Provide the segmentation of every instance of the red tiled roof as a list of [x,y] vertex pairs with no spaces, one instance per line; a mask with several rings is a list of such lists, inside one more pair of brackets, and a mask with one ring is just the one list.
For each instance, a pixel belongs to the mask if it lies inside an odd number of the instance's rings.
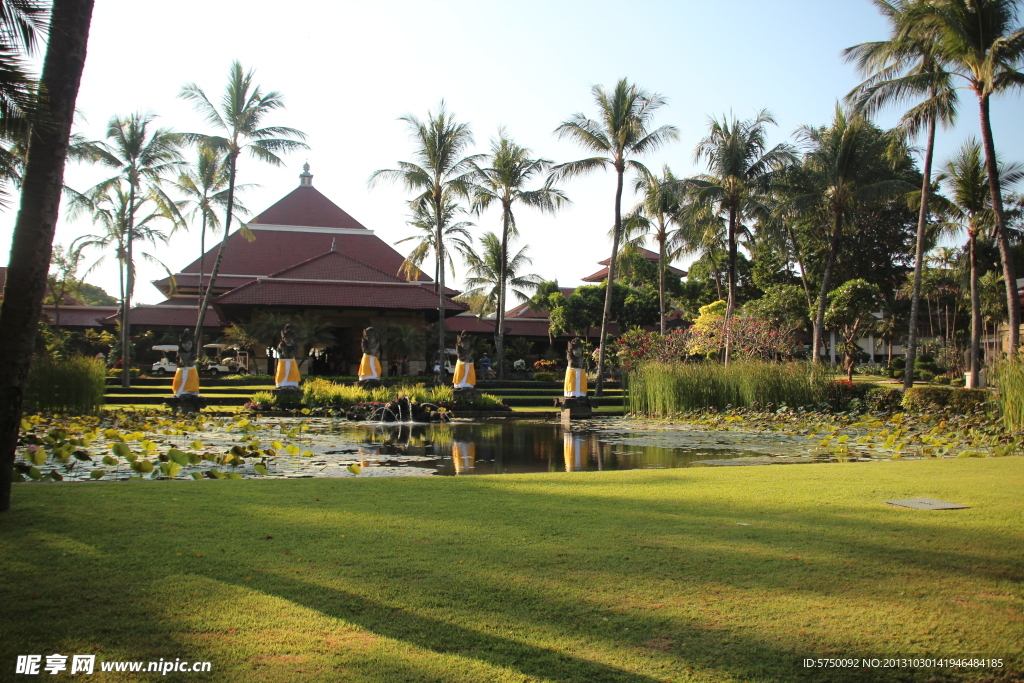
[[[68,306],[62,305],[59,310],[59,322],[61,327],[98,327],[106,323],[101,322],[106,318],[117,313],[119,306],[90,306],[82,305]],[[43,315],[52,323],[56,323],[56,311],[52,305],[43,305]]]
[[[602,282],[608,277],[608,269],[611,259],[607,258],[599,262],[604,268],[588,276],[581,279],[586,282]],[[659,255],[655,252],[640,247],[639,251],[642,256],[648,260],[656,264],[659,260]],[[680,277],[685,277],[687,272],[678,268],[669,265],[666,270]]]
[[[548,318],[548,314],[544,312],[540,312],[530,307],[529,301],[506,311],[506,321],[510,318],[542,318],[546,320]],[[567,298],[575,291],[575,288],[560,288],[561,294]]]
[[[129,318],[130,325],[159,326],[193,326],[197,323],[198,304],[188,305],[180,304],[171,300],[155,305],[140,305],[132,308]],[[215,310],[211,307],[207,311],[204,321],[204,327],[220,327],[224,326]],[[116,314],[107,317],[103,320],[105,324],[115,324],[118,320]]]
[[[215,298],[216,305],[234,305],[238,304],[349,308],[371,308],[414,310],[436,310],[438,303],[437,295],[426,284],[398,282],[386,283],[305,282],[276,277],[256,280]],[[453,312],[468,310],[468,305],[448,299],[446,309]]]
[[349,257],[337,251],[328,251],[270,275],[271,278],[283,277],[293,279],[375,282],[406,282],[403,279]]
[[366,228],[311,185],[301,185],[254,218],[250,223],[260,225],[276,225],[335,228],[366,230]]

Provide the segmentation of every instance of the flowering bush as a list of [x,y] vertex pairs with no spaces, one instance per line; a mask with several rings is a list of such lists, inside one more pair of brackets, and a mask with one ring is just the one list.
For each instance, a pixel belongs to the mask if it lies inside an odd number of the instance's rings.
[[545,372],[550,372],[555,370],[559,365],[557,361],[551,360],[542,360],[544,359],[534,362],[533,366],[536,371]]

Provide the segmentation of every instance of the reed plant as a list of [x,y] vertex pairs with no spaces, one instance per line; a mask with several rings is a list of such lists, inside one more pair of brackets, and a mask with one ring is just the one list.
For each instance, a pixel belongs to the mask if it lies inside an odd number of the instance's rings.
[[1001,410],[1005,428],[1009,431],[1021,431],[1024,427],[1024,361],[1016,358],[998,363],[993,366],[990,375],[997,389],[997,401]]
[[642,364],[627,377],[627,405],[630,413],[651,416],[670,416],[693,410],[712,408],[720,409],[746,407],[786,406],[793,407],[816,405],[827,399],[829,386],[834,379],[830,370],[812,363],[780,363],[753,361],[741,361],[724,365],[712,362],[694,363],[673,363],[651,362]]
[[97,413],[103,404],[107,370],[104,360],[76,355],[70,358],[60,359],[49,357],[37,357],[33,362],[29,375],[25,396],[25,404],[36,411],[87,414]]

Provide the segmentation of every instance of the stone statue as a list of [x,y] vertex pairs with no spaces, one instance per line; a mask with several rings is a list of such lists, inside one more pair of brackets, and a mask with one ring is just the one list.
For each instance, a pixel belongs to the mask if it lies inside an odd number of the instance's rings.
[[199,411],[205,403],[200,395],[199,374],[196,367],[197,353],[193,333],[189,327],[180,334],[177,355],[177,366],[172,383],[172,389],[173,397],[167,401],[173,412],[193,413]]
[[278,390],[298,391],[301,381],[301,376],[297,360],[298,348],[295,333],[290,324],[286,324],[280,334],[280,341],[277,347],[278,359],[275,375],[275,383]]
[[470,339],[465,332],[461,332],[457,338],[456,345],[457,361],[453,379],[453,385],[456,390],[474,390],[476,381]]
[[585,361],[584,346],[583,342],[577,338],[573,338],[569,343],[567,349],[567,356],[568,368],[577,369],[586,369]]
[[358,370],[359,385],[366,388],[380,387],[381,367],[379,359],[380,343],[378,334],[374,327],[368,327],[363,330],[361,345],[363,353]]
[[567,349],[567,366],[563,390],[563,397],[555,401],[562,409],[562,420],[565,424],[572,419],[585,419],[592,416],[592,405],[587,395],[588,387],[584,343],[578,338],[573,338],[569,343]]
[[193,332],[191,328],[186,328],[179,337],[179,347],[177,353],[179,368],[186,367],[194,367],[197,359],[197,351],[195,347]]

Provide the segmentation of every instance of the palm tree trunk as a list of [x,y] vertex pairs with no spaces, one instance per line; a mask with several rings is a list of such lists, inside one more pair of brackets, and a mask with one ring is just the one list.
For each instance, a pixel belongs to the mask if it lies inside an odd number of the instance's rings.
[[913,287],[909,325],[908,342],[905,350],[906,366],[904,377],[904,389],[912,387],[914,379],[913,375],[917,349],[919,306],[924,255],[925,227],[931,180],[931,169],[934,147],[936,124],[934,117],[929,120],[928,139],[924,162],[922,188],[916,240],[915,263],[913,279]]
[[663,337],[665,333],[665,275],[666,265],[665,242],[666,236],[665,231],[665,227],[662,223],[658,236],[659,246],[659,313],[660,333]]
[[811,295],[805,272],[803,261],[801,256],[796,238],[791,225],[787,225],[787,230],[794,249],[794,253],[799,267],[801,280],[807,301],[808,309],[813,305],[813,301]]
[[122,373],[121,384],[122,388],[130,388],[130,365],[131,361],[130,344],[130,310],[134,284],[134,267],[133,258],[135,195],[136,190],[135,183],[138,179],[130,177],[130,185],[129,206],[127,218],[126,242],[127,282],[122,303],[121,330],[121,347]]
[[445,298],[444,294],[445,286],[445,264],[442,225],[443,220],[442,211],[442,195],[440,191],[435,191],[434,196],[436,224],[436,252],[438,259],[438,291],[439,301],[438,305],[439,317],[438,323],[439,335],[439,361],[440,375],[439,380],[443,383],[446,378],[445,367],[446,363],[445,342]]
[[1009,328],[1009,347],[1007,353],[1011,358],[1015,355],[1019,342],[1019,328],[1020,320],[1015,267],[1007,233],[994,143],[989,114],[989,95],[980,97],[980,113],[983,143],[985,151],[985,161],[996,225],[996,235],[1001,259],[1006,290]]
[[49,40],[40,85],[49,96],[41,101],[42,116],[46,117],[47,125],[32,127],[22,188],[20,205],[12,238],[9,269],[0,310],[0,358],[4,359],[0,366],[0,512],[10,509],[13,470],[26,386],[42,307],[63,183],[64,168],[75,105],[85,59],[93,5],[93,0],[55,0],[52,7]]
[[614,208],[615,213],[612,251],[606,287],[606,295],[603,309],[599,343],[598,374],[595,389],[595,396],[603,396],[603,385],[606,354],[606,340],[610,315],[617,256],[619,245],[621,229],[621,202],[623,187],[624,168],[616,165],[617,183]]
[[818,298],[817,310],[813,329],[812,344],[812,357],[816,362],[819,358],[818,351],[823,341],[824,320],[827,298],[840,242],[842,226],[842,219],[841,214],[837,213],[834,218],[833,235],[832,233],[829,255],[824,272]]
[[736,271],[737,249],[735,230],[736,226],[736,207],[730,205],[728,233],[728,297],[727,306],[723,323],[725,334],[725,352],[724,363],[726,367],[730,364],[732,341],[730,331],[731,319],[735,308],[736,290]]
[[203,283],[205,268],[205,232],[207,228],[207,216],[205,211],[205,207],[201,207],[203,212],[202,219],[200,246],[200,267],[199,280],[197,294],[197,304],[201,302],[204,296],[203,287]]
[[194,337],[197,356],[202,354],[203,344],[203,329],[206,313],[210,303],[228,239],[233,211],[234,194],[236,178],[236,164],[238,151],[229,153],[229,177],[228,200],[226,212],[224,234],[216,257],[207,289],[201,300]]
[[978,388],[980,366],[981,331],[982,327],[980,296],[978,285],[978,274],[976,248],[976,234],[971,230],[969,238],[970,277],[971,299],[971,331],[970,364],[968,369],[970,374],[970,385],[974,388]]
[[507,260],[508,253],[507,248],[509,232],[511,208],[508,203],[503,202],[503,228],[500,258],[498,308],[496,316],[497,327],[495,336],[496,354],[496,359],[498,366],[498,375],[500,379],[506,379],[504,356],[504,325],[506,304]]

